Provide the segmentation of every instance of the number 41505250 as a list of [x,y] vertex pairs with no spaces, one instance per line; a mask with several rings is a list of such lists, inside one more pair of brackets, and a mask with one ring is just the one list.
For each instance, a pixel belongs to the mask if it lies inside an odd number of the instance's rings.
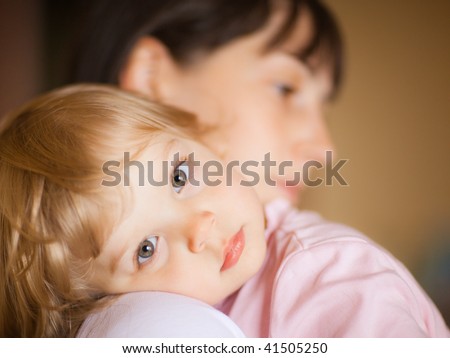
[[264,350],[270,353],[302,353],[306,354],[311,353],[309,354],[320,353],[326,353],[328,348],[326,343],[304,343],[298,342],[300,343],[268,343],[264,348]]

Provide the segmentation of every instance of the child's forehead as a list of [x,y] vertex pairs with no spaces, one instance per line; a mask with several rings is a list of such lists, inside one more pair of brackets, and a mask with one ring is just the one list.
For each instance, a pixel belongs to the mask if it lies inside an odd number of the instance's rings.
[[183,141],[182,137],[172,133],[162,131],[158,133],[150,138],[147,144],[143,149],[140,154],[148,156],[148,155],[163,159],[167,159],[172,151]]

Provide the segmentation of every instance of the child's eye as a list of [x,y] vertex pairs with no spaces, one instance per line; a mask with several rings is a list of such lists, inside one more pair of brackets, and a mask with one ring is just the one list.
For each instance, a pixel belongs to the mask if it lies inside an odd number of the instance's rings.
[[154,254],[156,251],[158,241],[158,237],[156,236],[148,236],[145,240],[140,243],[138,249],[137,258],[139,265],[143,264],[152,258]]
[[178,193],[186,186],[189,181],[189,174],[190,167],[189,169],[189,164],[187,161],[183,161],[175,168],[173,173],[172,180],[172,185],[174,189],[175,192]]

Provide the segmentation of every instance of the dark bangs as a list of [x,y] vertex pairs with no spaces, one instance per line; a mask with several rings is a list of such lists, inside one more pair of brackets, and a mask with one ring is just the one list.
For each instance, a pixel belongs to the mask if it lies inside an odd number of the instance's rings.
[[[300,48],[297,53],[298,58],[303,62],[311,66],[313,70],[317,67],[326,66],[330,66],[332,75],[333,92],[330,94],[333,96],[337,93],[342,81],[344,66],[343,42],[341,36],[336,20],[327,8],[318,1],[304,0],[288,0],[289,7],[288,15],[283,25],[278,32],[268,44],[268,48],[272,48],[282,43],[291,33],[297,23],[301,11],[309,10],[311,15],[313,24],[312,35],[307,43]],[[317,56],[319,62],[313,65],[311,63],[312,56]]]
[[337,26],[331,14],[318,0],[242,0],[238,1],[222,0],[140,0],[120,1],[100,0],[79,0],[83,5],[81,18],[76,21],[71,71],[69,77],[69,82],[83,82],[118,83],[119,74],[137,40],[143,36],[153,36],[161,41],[180,65],[187,65],[195,60],[197,55],[210,52],[231,41],[259,30],[267,23],[277,4],[284,2],[291,8],[284,24],[268,47],[272,47],[283,41],[290,33],[296,24],[300,10],[309,9],[313,18],[314,28],[313,35],[306,47],[300,49],[299,58],[307,64],[312,55],[319,54],[320,61],[332,64],[334,90],[338,87],[341,80],[342,64],[342,43]]
[[82,24],[74,36],[73,53],[69,75],[69,82],[96,82],[117,84],[120,71],[123,67],[135,43],[143,36],[153,36],[163,43],[178,64],[185,65],[195,61],[197,55],[211,52],[228,42],[241,36],[255,32],[265,24],[271,13],[271,0],[243,0],[239,1],[221,0],[135,0],[125,1],[95,0],[82,0],[85,4],[76,23]]

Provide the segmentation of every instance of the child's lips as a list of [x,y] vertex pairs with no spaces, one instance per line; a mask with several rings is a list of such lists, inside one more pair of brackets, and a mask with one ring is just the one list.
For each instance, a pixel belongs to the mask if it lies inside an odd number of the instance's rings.
[[238,262],[243,251],[245,246],[245,235],[242,227],[229,241],[224,251],[224,261],[220,271],[224,271],[234,266]]

